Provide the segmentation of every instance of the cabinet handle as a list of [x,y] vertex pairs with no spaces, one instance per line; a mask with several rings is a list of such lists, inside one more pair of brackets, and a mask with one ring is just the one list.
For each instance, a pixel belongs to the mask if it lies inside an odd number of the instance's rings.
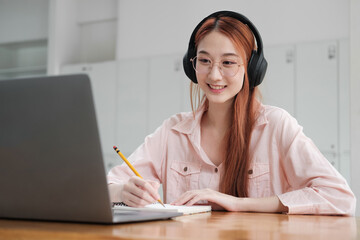
[[336,46],[334,45],[332,45],[328,47],[328,59],[331,59],[329,60],[336,58]]
[[285,56],[286,60],[286,63],[293,63],[294,59],[294,51],[292,50],[288,50],[286,53],[286,58]]
[[90,71],[92,70],[92,66],[82,66],[81,70],[85,72]]

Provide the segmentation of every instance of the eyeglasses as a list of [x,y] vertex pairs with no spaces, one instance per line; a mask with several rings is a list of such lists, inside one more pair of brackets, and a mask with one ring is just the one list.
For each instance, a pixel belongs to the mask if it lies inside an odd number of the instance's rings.
[[218,66],[220,72],[222,76],[231,77],[235,76],[239,69],[239,67],[244,64],[239,64],[240,58],[231,56],[223,58],[218,62],[213,62],[211,58],[207,56],[194,56],[196,57],[190,59],[191,62],[195,71],[201,74],[209,74],[211,71],[215,63],[219,63]]

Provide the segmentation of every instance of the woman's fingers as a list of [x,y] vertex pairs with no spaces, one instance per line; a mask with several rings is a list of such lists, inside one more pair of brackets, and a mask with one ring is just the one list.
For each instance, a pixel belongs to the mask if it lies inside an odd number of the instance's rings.
[[[176,205],[192,205],[196,203],[195,201],[194,203],[195,198],[197,201],[202,200],[197,197],[196,198],[197,192],[198,191],[188,191],[184,193],[179,197],[179,198],[171,203],[171,204]],[[198,199],[200,200],[197,200]]]
[[135,177],[131,178],[134,184],[138,186],[140,188],[144,190],[148,193],[153,197],[155,201],[160,198],[158,191],[159,185],[160,184],[154,181],[149,180],[145,180],[138,177]]
[[216,209],[225,209],[229,208],[228,204],[232,205],[231,204],[232,196],[226,195],[210,189],[201,189],[197,190],[194,190],[188,191],[182,194],[178,199],[171,203],[171,204],[176,205],[185,205],[189,206],[205,201],[209,204],[216,207]]
[[122,194],[123,202],[127,205],[133,207],[144,207],[144,206],[152,203],[154,201],[149,201],[134,194],[130,192],[124,191]]
[[123,202],[130,206],[138,207],[142,207],[148,204],[150,204],[154,202],[158,199],[160,198],[158,191],[159,183],[153,181],[147,180],[137,177],[133,177],[125,184],[121,194],[121,199],[123,199]]

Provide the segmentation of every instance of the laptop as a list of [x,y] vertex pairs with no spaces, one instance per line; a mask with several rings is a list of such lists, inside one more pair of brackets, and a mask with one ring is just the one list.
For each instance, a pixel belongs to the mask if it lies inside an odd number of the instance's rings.
[[112,224],[163,219],[167,219],[181,215],[181,213],[168,212],[114,211],[111,204],[107,187],[106,174],[101,149],[90,81],[88,76],[83,74],[75,75],[51,76],[4,80],[0,80],[0,218],[99,223]]

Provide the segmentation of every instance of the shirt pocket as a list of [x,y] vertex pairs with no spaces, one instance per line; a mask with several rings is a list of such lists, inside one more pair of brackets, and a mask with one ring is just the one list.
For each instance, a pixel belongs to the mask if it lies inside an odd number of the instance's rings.
[[176,185],[178,190],[180,190],[183,192],[194,189],[198,189],[199,183],[199,178],[201,169],[201,165],[199,163],[193,162],[177,161],[173,161],[170,168],[171,172],[172,177],[173,176],[177,183]]
[[249,197],[267,197],[271,196],[270,183],[270,171],[269,164],[267,163],[255,163],[250,166],[250,167],[248,171],[248,175],[249,183],[248,189]]

